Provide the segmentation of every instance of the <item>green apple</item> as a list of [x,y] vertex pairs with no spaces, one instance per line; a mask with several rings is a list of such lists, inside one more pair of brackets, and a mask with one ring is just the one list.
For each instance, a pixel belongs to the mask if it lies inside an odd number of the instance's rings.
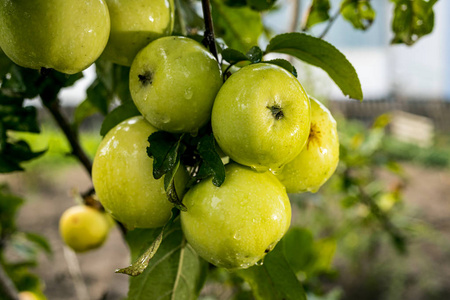
[[[153,176],[153,159],[147,156],[148,137],[157,130],[141,116],[137,116],[124,121],[109,131],[100,144],[93,162],[92,178],[97,196],[104,207],[115,219],[123,223],[128,229],[141,228],[154,228],[162,226],[169,220],[173,205],[168,201],[165,191],[163,178],[156,180]],[[186,178],[181,167],[175,178],[176,189],[181,198]]]
[[111,22],[111,29],[108,43],[103,53],[105,57],[113,62],[121,65],[130,66],[137,53],[149,43],[154,40],[163,36],[167,36],[172,33],[174,22],[174,7],[173,0],[106,0],[109,10]]
[[107,44],[110,28],[110,20],[107,6],[103,0],[87,0],[83,1],[73,0],[0,0],[0,46],[8,57],[17,64],[23,67],[35,69],[50,68],[68,74],[72,74],[82,71],[92,64],[100,55]]
[[224,83],[215,100],[211,118],[213,133],[221,149],[233,160],[241,164],[263,171],[269,169],[276,171],[299,154],[305,144],[308,137],[310,125],[310,103],[306,93],[297,79],[284,69],[273,64],[261,63],[244,67],[235,73]]
[[59,226],[60,234],[66,244],[76,252],[83,252],[97,248],[103,244],[108,235],[110,227],[106,214],[86,205],[77,205],[79,206],[74,206],[66,210],[62,215],[60,219]]
[[301,153],[292,161],[285,165],[281,172],[277,175],[280,180],[285,186],[288,193],[308,192],[316,192],[333,174],[339,162],[339,140],[335,120],[327,108],[314,98],[311,98],[311,128],[307,144]]
[[155,40],[139,52],[132,64],[130,72],[130,92],[137,107],[142,114],[152,125],[161,130],[172,132],[185,132],[196,133],[200,127],[206,124],[210,119],[211,111],[215,96],[222,84],[221,72],[218,63],[210,52],[199,43],[189,38],[172,36]]
[[181,223],[186,239],[199,255],[216,266],[231,269],[247,268],[254,265],[273,249],[277,243],[284,235],[290,226],[291,214],[290,203],[284,187],[271,172],[260,173],[256,172],[247,167],[235,163],[231,163],[226,166],[226,179],[221,187],[214,186],[211,179],[202,181],[189,190],[183,199],[183,203],[187,208],[187,212],[181,212]]

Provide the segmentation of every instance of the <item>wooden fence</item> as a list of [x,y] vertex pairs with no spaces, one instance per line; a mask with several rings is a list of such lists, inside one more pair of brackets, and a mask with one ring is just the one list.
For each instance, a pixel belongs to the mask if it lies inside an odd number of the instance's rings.
[[353,100],[349,100],[345,101],[330,101],[329,105],[331,111],[336,113],[338,112],[347,118],[360,120],[366,123],[370,123],[378,116],[385,113],[391,113],[397,111],[401,111],[420,116],[426,117],[432,120],[435,130],[445,133],[450,133],[450,101],[437,101],[433,100],[415,101],[403,101],[381,100],[365,100],[361,102]]

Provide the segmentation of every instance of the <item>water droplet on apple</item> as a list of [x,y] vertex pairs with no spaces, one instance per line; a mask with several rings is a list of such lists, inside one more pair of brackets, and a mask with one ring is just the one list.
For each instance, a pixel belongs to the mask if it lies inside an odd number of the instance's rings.
[[261,166],[257,166],[251,165],[253,166],[250,166],[252,170],[253,170],[259,173],[263,173],[267,171],[269,169],[266,167]]
[[271,168],[269,170],[275,175],[277,175],[281,173],[284,167],[284,164],[283,166]]
[[239,231],[238,231],[234,234],[233,238],[237,240],[240,240],[241,239],[241,235]]
[[170,120],[171,120],[169,116],[165,115],[164,115],[161,120],[164,124],[166,124],[170,122]]
[[190,87],[186,89],[185,88],[184,97],[187,99],[191,99],[193,95],[193,92],[191,87]]
[[257,267],[258,266],[262,266],[264,262],[264,261],[265,260],[261,259],[260,260],[256,262]]

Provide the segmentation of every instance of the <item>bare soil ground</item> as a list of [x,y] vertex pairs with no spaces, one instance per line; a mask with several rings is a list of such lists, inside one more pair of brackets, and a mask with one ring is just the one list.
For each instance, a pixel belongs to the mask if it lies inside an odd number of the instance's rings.
[[[68,267],[68,262],[74,264],[73,259],[68,261],[64,253],[64,247],[58,233],[58,227],[59,217],[65,209],[75,204],[70,191],[77,190],[82,192],[91,188],[91,183],[83,169],[76,167],[66,167],[56,171],[42,172],[35,171],[30,174],[21,173],[5,176],[0,176],[0,182],[8,182],[13,192],[25,198],[27,202],[21,210],[19,216],[18,225],[21,230],[39,233],[45,236],[50,242],[53,249],[53,257],[42,256],[39,267],[34,270],[45,282],[45,293],[50,300],[77,300],[75,285]],[[428,169],[408,164],[404,166],[408,180],[405,195],[406,204],[414,207],[420,217],[443,233],[450,241],[450,170]],[[114,270],[118,267],[126,266],[129,262],[128,250],[118,230],[114,229],[106,243],[101,249],[84,254],[76,255],[85,282],[91,299],[124,299],[127,293],[128,279],[125,275],[115,274]],[[442,271],[442,276],[450,276],[450,258],[437,253],[434,258],[437,265],[447,266],[447,270]],[[380,175],[389,182],[390,178],[386,173]]]

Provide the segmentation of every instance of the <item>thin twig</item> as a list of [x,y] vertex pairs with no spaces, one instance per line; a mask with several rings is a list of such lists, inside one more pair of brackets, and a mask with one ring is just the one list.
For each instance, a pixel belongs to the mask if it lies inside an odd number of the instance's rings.
[[334,23],[339,16],[341,12],[341,9],[340,9],[330,18],[326,27],[322,33],[319,37],[321,39],[323,39],[328,32],[331,28]]
[[90,160],[82,148],[81,148],[78,136],[73,130],[69,123],[63,115],[61,109],[58,99],[49,103],[43,102],[46,107],[52,115],[56,122],[63,132],[69,142],[72,149],[72,154],[78,159],[85,169],[91,177],[92,165]]
[[10,300],[19,300],[18,293],[16,288],[14,284],[8,276],[5,271],[2,265],[0,263],[0,293],[2,297],[1,299]]
[[291,22],[290,21],[289,31],[292,32],[296,32],[298,28],[299,24],[300,16],[301,0],[292,0],[293,4]]
[[[402,245],[405,244],[406,238],[403,234],[380,209],[375,202],[373,198],[368,195],[362,186],[358,185],[358,187],[361,197],[361,201],[367,206],[368,206],[372,214],[376,217],[383,227],[391,236],[396,242],[400,242]],[[403,248],[400,250],[405,251]]]
[[211,11],[210,2],[209,0],[202,0],[202,7],[205,25],[205,30],[203,42],[204,45],[209,48],[209,49],[216,59],[218,62],[218,56],[216,44],[215,39],[213,23]]

